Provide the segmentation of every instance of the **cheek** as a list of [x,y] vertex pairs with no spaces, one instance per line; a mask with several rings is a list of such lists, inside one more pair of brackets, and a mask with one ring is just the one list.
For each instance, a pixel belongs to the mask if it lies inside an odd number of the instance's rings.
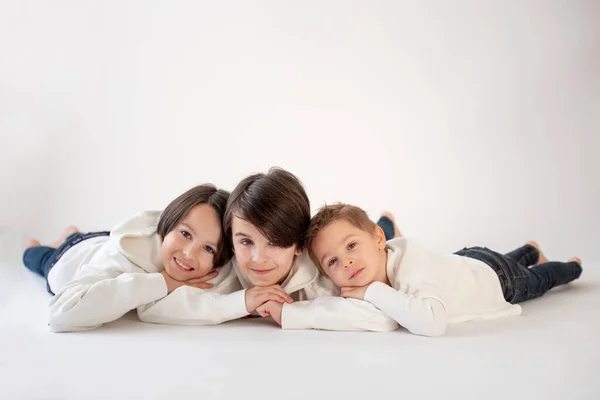
[[164,239],[161,246],[161,254],[163,258],[167,257],[168,258],[177,245],[177,240],[175,234],[174,236],[172,231],[171,233],[167,234]]
[[291,251],[287,249],[283,250],[284,249],[280,249],[273,254],[271,258],[276,262],[279,267],[286,270],[291,268],[293,264],[295,255],[293,250]]
[[246,268],[248,263],[251,259],[250,253],[248,248],[244,246],[238,246],[234,245],[235,257],[238,263],[242,268]]
[[214,263],[215,259],[214,256],[209,253],[205,251],[201,251],[203,252],[198,256],[198,260],[200,265],[200,269],[201,275],[203,275],[207,273],[214,267]]
[[345,286],[345,280],[343,276],[343,273],[338,270],[337,270],[327,274],[332,281],[338,286]]

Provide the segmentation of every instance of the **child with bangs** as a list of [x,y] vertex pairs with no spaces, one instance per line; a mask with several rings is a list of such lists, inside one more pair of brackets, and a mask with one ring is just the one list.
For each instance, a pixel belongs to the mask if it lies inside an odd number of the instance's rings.
[[54,295],[49,308],[49,327],[56,332],[76,331],[95,328],[119,318],[130,310],[136,309],[141,320],[147,322],[174,324],[214,324],[247,315],[245,307],[237,307],[240,285],[237,277],[230,264],[231,252],[229,242],[222,233],[222,219],[229,193],[208,184],[192,188],[171,202],[164,211],[149,211],[140,213],[116,226],[112,231],[81,233],[74,227],[69,227],[58,241],[48,246],[42,246],[38,240],[29,240],[23,256],[25,267],[46,278],[48,291]]
[[[465,248],[453,254],[439,254],[423,248],[414,240],[400,237],[387,241],[381,228],[374,224],[363,210],[355,206],[343,204],[322,207],[313,218],[306,235],[306,248],[315,265],[338,286],[342,297],[366,301],[413,333],[428,336],[438,336],[443,334],[448,324],[520,314],[521,308],[518,303],[541,296],[554,287],[566,284],[578,278],[582,271],[581,260],[575,256],[566,262],[549,261],[533,240],[506,255],[482,247]],[[303,315],[298,315],[298,321],[309,321],[303,325],[298,323],[296,328],[345,329],[342,324],[334,325],[318,304],[312,304]],[[349,312],[340,308],[339,313]]]
[[[301,183],[296,176],[280,168],[271,168],[267,174],[260,173],[249,176],[240,182],[230,195],[224,217],[224,231],[227,238],[231,240],[234,254],[232,264],[243,288],[240,292],[245,296],[239,298],[248,313],[270,316],[282,327],[292,329],[302,325],[306,309],[321,303],[331,327],[353,330],[389,331],[397,328],[397,323],[371,304],[360,300],[339,298],[340,291],[327,276],[320,273],[305,250],[305,235],[310,223],[310,205],[308,197]],[[392,237],[395,233],[393,221],[386,215],[379,222]]]

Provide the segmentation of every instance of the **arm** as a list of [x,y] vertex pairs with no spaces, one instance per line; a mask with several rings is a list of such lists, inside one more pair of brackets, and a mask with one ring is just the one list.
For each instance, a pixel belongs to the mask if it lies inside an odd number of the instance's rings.
[[249,314],[246,308],[245,297],[245,290],[239,290],[239,284],[235,284],[234,280],[235,276],[231,277],[230,282],[226,282],[218,287],[219,291],[227,294],[221,294],[189,286],[182,286],[167,296],[154,302],[140,306],[137,311],[141,321],[152,323],[183,325],[215,325],[230,320],[241,318]]
[[393,319],[412,333],[427,336],[438,336],[443,334],[446,328],[447,322],[447,312],[443,303],[435,296],[425,293],[412,294],[397,290],[381,282],[374,282],[368,286],[364,298]]
[[167,295],[167,286],[163,277],[160,273],[135,273],[127,272],[114,257],[105,256],[96,263],[84,265],[74,279],[63,287],[50,302],[49,311],[49,325],[52,331],[56,332],[75,331],[94,328],[119,318],[127,312],[141,305],[154,301]]
[[356,331],[391,331],[397,329],[398,325],[395,321],[387,316],[370,303],[360,300],[329,296],[330,297],[321,297],[311,301],[302,301],[283,305],[281,317],[281,325],[283,329],[314,329]]

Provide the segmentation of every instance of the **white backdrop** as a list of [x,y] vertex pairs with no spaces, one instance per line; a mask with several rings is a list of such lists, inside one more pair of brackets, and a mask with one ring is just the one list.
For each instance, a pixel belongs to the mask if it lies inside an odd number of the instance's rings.
[[179,193],[196,184],[209,181],[230,190],[246,175],[277,164],[297,174],[305,185],[314,207],[338,200],[360,204],[374,218],[385,208],[395,213],[403,232],[441,251],[452,251],[467,245],[485,245],[502,251],[536,238],[551,258],[594,257],[600,238],[599,134],[600,124],[600,2],[592,1],[529,0],[525,1],[381,2],[355,1],[254,2],[62,1],[54,2],[2,0],[0,12],[0,228],[52,240],[70,223],[86,230],[107,229],[128,215],[147,208],[162,208]]

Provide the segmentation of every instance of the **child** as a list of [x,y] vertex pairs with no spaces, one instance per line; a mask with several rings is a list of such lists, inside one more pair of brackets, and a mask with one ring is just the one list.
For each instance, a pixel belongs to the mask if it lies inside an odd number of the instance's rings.
[[[249,176],[240,182],[230,195],[224,217],[224,231],[228,239],[232,241],[235,257],[231,260],[244,291],[244,303],[248,313],[257,313],[262,316],[272,316],[277,323],[285,326],[287,319],[295,319],[293,315],[297,309],[302,312],[305,300],[338,295],[339,291],[326,276],[321,275],[304,249],[304,236],[310,223],[310,206],[308,197],[300,181],[292,174],[280,168],[271,168],[267,174],[260,173]],[[336,296],[333,300],[333,308],[346,310],[347,314],[334,314],[332,322],[339,316],[337,323],[349,330],[363,330],[367,326],[374,330],[389,330],[398,327],[394,321],[366,302],[342,299]],[[393,221],[386,217],[381,220],[390,234],[394,233]]]
[[[54,332],[90,329],[117,319],[130,310],[137,308],[140,319],[148,322],[179,323],[193,313],[196,323],[213,324],[245,315],[245,307],[241,311],[231,306],[239,303],[235,296],[225,295],[240,289],[239,282],[230,265],[220,268],[231,258],[231,250],[222,232],[221,221],[229,193],[208,184],[194,187],[171,202],[163,212],[152,211],[141,213],[116,226],[111,232],[79,233],[75,227],[68,228],[62,238],[51,246],[42,246],[35,240],[30,241],[23,257],[25,266],[47,279],[48,290],[56,295],[51,301],[49,311],[49,326]],[[212,288],[209,292],[197,288]]]
[[[412,240],[397,238],[387,242],[381,229],[371,222],[363,210],[351,205],[340,204],[324,207],[314,216],[306,236],[308,251],[315,264],[341,288],[341,297],[363,299],[378,308],[412,333],[429,336],[443,335],[447,324],[478,319],[520,314],[521,308],[516,303],[541,296],[553,287],[567,283],[579,277],[582,271],[580,258],[573,258],[566,262],[548,262],[536,242],[531,242],[505,256],[482,247],[466,248],[452,255],[442,255],[425,250]],[[313,317],[312,328],[322,328],[323,321]]]

